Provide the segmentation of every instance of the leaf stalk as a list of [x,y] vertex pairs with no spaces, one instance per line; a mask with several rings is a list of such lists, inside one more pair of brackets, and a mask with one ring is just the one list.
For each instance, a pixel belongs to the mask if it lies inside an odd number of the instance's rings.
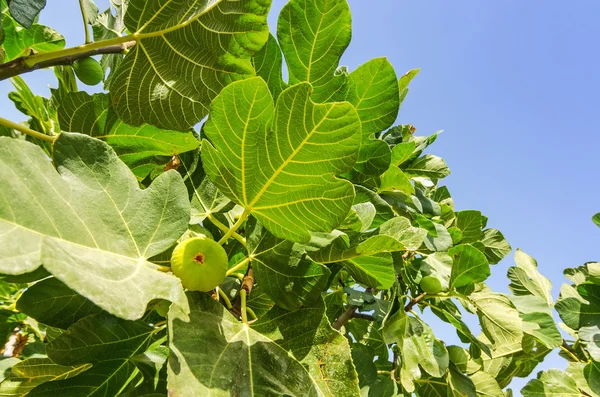
[[0,125],[4,126],[11,129],[16,130],[20,132],[30,136],[47,142],[52,143],[56,140],[56,136],[47,135],[31,129],[20,124],[15,123],[9,120],[0,117]]
[[243,213],[241,215],[238,220],[228,231],[218,242],[218,244],[222,245],[231,237],[232,237],[239,227],[240,227],[250,214],[250,212],[248,209],[244,209]]
[[242,321],[244,324],[248,325],[247,311],[247,292],[245,289],[241,289],[240,291],[241,305],[241,313]]
[[250,257],[248,257],[246,258],[235,265],[228,270],[227,271],[226,275],[229,276],[236,272],[245,266],[250,262]]
[[90,43],[90,36],[88,26],[86,13],[85,8],[84,0],[79,0],[79,3],[82,16],[83,20],[85,36],[85,42],[86,44]]

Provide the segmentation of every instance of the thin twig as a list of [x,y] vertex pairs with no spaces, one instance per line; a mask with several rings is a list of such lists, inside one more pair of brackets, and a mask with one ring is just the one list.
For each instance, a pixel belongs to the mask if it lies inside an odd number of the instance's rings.
[[369,321],[375,321],[375,317],[371,315],[360,313],[355,312],[352,314],[352,318],[356,318],[363,319]]
[[393,352],[393,356],[392,369],[390,372],[391,379],[395,381],[396,381],[396,377],[395,374],[397,367],[398,363],[398,352],[394,350]]
[[358,308],[358,306],[351,305],[343,314],[339,316],[332,325],[332,329],[333,328],[337,330],[340,330],[342,326],[348,322],[353,316],[355,312]]
[[421,294],[415,298],[410,300],[410,302],[404,307],[405,312],[410,312],[414,306],[418,303],[428,294],[425,293],[423,293]]

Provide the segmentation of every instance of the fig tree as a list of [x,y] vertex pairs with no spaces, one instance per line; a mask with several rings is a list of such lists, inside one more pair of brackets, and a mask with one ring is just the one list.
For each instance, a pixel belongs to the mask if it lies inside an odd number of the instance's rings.
[[181,281],[183,286],[189,290],[206,292],[215,288],[225,279],[228,266],[228,258],[224,249],[216,242],[206,237],[195,237],[184,241],[177,245],[172,254],[171,261],[171,268],[173,272]]

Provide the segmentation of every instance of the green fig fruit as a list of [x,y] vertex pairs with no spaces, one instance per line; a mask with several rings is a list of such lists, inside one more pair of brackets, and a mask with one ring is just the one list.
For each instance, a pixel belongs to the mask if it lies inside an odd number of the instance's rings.
[[420,286],[423,291],[428,294],[436,294],[442,291],[442,286],[440,280],[433,276],[429,275],[424,277],[423,277],[420,282]]
[[170,302],[166,300],[161,300],[154,305],[154,309],[157,313],[158,314],[163,317],[167,317],[171,302]]
[[171,268],[173,272],[181,281],[183,286],[189,290],[206,292],[213,289],[224,281],[228,267],[228,258],[224,249],[216,242],[206,237],[194,237],[179,243],[174,250],[171,259]]
[[104,70],[100,63],[93,58],[89,57],[77,60],[73,64],[73,68],[76,75],[79,80],[85,84],[91,86],[99,84],[102,80],[104,76]]

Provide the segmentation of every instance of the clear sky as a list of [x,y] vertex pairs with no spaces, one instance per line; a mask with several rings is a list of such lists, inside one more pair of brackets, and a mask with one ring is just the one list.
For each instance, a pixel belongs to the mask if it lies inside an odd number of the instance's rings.
[[[563,279],[562,269],[600,258],[600,230],[591,221],[591,216],[600,210],[600,74],[598,70],[600,63],[600,0],[559,0],[349,0],[353,15],[353,40],[341,62],[351,69],[374,57],[387,56],[400,75],[412,68],[421,68],[402,107],[398,122],[415,124],[418,134],[427,135],[439,129],[445,130],[431,150],[445,159],[453,172],[446,180],[458,209],[478,209],[489,217],[488,226],[500,229],[515,249],[519,247],[537,259],[541,270],[553,283],[553,296],[557,296]],[[66,36],[68,47],[83,43],[82,25],[76,1],[49,2],[39,21],[53,27]],[[489,283],[495,291],[508,292],[506,273],[512,261],[512,255],[494,268]],[[17,121],[25,120],[5,97],[12,85],[0,81],[0,116]],[[50,71],[38,71],[24,77],[36,93],[48,95],[47,84],[54,81]],[[277,14],[286,1],[275,0],[269,23],[275,31]],[[564,361],[553,355],[541,368],[564,367]],[[438,329],[437,333],[445,339],[448,333]],[[514,389],[518,390],[524,382],[515,382]],[[100,9],[107,8],[103,0]]]

